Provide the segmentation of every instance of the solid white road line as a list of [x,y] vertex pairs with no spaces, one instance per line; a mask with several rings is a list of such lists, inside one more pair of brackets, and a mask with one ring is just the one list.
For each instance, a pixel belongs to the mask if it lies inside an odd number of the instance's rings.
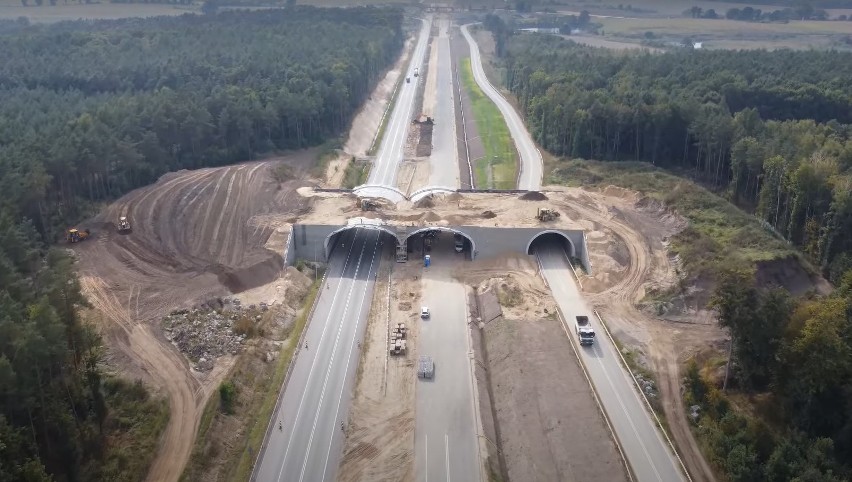
[[[310,382],[319,357],[317,353],[322,342],[325,337],[333,311],[333,308],[337,301],[338,294],[343,283],[339,280],[329,309],[329,314],[324,325],[320,340],[317,345],[316,351],[309,371],[306,383],[306,387]],[[295,431],[293,430],[288,435],[288,441],[284,456],[282,459],[276,480],[280,481],[282,474],[291,445]],[[293,425],[294,429],[298,425],[307,391],[306,389],[302,394]],[[348,251],[346,259],[341,270],[341,279],[350,261],[351,255],[355,244],[354,239],[354,235]],[[326,283],[331,282],[328,277]],[[358,229],[354,232],[357,236]]]
[[357,278],[361,263],[363,259],[363,254],[367,246],[367,242],[363,242],[352,282],[349,289],[344,307],[344,311],[340,321],[332,350],[331,358],[328,361],[328,366],[323,383],[320,395],[320,398],[312,426],[299,479],[300,482],[303,481],[314,437],[316,433],[316,429],[319,419],[334,361],[337,354],[337,348],[340,342],[342,332],[349,307],[357,282]]
[[[350,346],[349,353],[344,371],[344,382],[341,386],[336,409],[335,410],[335,419],[331,425],[332,441],[334,437],[336,421],[339,417],[340,407],[342,401],[345,384],[345,375],[348,371],[352,358],[355,346],[355,340],[358,335],[358,328],[360,324],[360,313],[362,312],[364,301],[367,297],[365,288],[363,296],[361,298],[358,309],[355,312],[356,321],[352,343]],[[376,233],[377,236],[375,241],[372,241],[374,247],[368,271],[366,280],[364,281],[365,287],[370,283],[373,267],[378,249],[378,233]],[[323,474],[323,480],[325,480],[331,448],[333,444],[330,442],[328,448],[324,465]]]

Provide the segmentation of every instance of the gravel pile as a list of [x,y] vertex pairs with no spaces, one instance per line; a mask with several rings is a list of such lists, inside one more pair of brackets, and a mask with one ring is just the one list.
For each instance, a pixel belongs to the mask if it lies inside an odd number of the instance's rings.
[[163,326],[166,338],[172,342],[193,364],[193,368],[198,371],[208,371],[212,369],[217,358],[227,354],[235,355],[239,353],[246,337],[244,334],[235,334],[234,329],[235,323],[247,315],[256,321],[260,319],[260,315],[251,310],[242,310],[236,299],[234,304],[226,303],[223,310],[196,309],[182,310],[175,311],[163,319]]

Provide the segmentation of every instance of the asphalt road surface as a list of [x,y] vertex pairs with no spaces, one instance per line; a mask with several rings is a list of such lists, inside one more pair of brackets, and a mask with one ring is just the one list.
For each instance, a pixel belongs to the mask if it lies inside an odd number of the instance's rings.
[[444,19],[439,22],[438,28],[439,34],[433,41],[432,48],[437,49],[437,65],[428,67],[436,69],[437,78],[436,87],[436,103],[434,113],[435,124],[432,133],[432,149],[430,157],[430,173],[429,186],[459,187],[459,170],[455,121],[455,89],[453,81],[452,62],[450,49],[449,28],[449,20]]
[[253,481],[332,481],[336,479],[344,438],[341,423],[347,419],[356,370],[360,355],[358,341],[363,338],[375,277],[379,264],[378,231],[359,229],[347,232],[340,236],[330,258],[326,283],[321,289],[318,302],[306,335],[307,348],[301,346],[281,403],[275,412],[269,438],[253,475]]
[[570,337],[578,351],[592,381],[635,476],[639,482],[657,481],[668,482],[685,480],[680,464],[665,441],[636,390],[634,382],[620,363],[616,350],[591,310],[586,304],[577,288],[564,250],[559,246],[541,246],[536,252],[542,267],[543,274],[549,285],[560,310],[569,326],[569,333],[573,334],[575,315],[588,315],[597,335],[593,346],[580,346],[575,335]]
[[413,109],[419,82],[425,82],[425,75],[414,77],[415,68],[422,70],[427,43],[431,27],[431,18],[427,18],[424,22],[407,70],[403,75],[410,78],[411,83],[401,82],[396,101],[386,125],[383,139],[372,168],[368,180],[368,184],[394,186],[399,165],[403,158],[403,150],[406,140],[408,130],[414,117]]
[[430,268],[424,268],[422,302],[431,309],[430,319],[421,322],[418,344],[418,354],[431,356],[436,366],[433,380],[418,379],[416,407],[415,454],[415,475],[417,481],[466,481],[475,482],[480,480],[480,467],[471,375],[470,347],[468,343],[466,295],[464,286],[452,277],[453,265],[464,262],[464,254],[454,252],[452,234],[443,232],[432,250]]
[[520,156],[521,166],[521,171],[517,189],[537,190],[541,189],[542,175],[542,156],[526,128],[522,119],[512,106],[488,80],[483,70],[478,46],[468,31],[469,25],[463,25],[461,30],[470,46],[471,67],[474,78],[481,89],[497,106],[505,120]]

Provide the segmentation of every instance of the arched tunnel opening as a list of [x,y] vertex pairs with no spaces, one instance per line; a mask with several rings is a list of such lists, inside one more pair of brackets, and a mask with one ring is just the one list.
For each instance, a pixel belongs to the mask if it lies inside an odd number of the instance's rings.
[[[325,257],[319,261],[331,261],[331,257],[341,253],[345,256],[349,252],[348,248],[353,246],[354,243],[368,243],[367,249],[371,248],[370,244],[374,242],[378,244],[378,250],[380,251],[389,245],[392,249],[398,244],[398,238],[388,229],[380,226],[366,225],[368,226],[357,225],[353,226],[348,226],[337,230],[328,235],[320,252]],[[367,239],[362,238],[367,235]]]
[[576,258],[576,251],[574,246],[570,239],[563,233],[556,231],[545,231],[533,237],[527,245],[527,255],[535,255],[537,250],[550,249],[561,249],[570,258]]
[[475,243],[471,237],[464,233],[454,229],[443,227],[429,227],[412,232],[406,239],[406,245],[409,255],[416,257],[422,257],[428,254],[438,253],[450,255],[454,253],[467,259],[472,259],[475,257],[476,247]]

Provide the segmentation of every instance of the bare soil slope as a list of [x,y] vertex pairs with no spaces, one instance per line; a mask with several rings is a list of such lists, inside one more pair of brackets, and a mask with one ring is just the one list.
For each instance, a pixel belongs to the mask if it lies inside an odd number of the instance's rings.
[[[269,169],[278,159],[223,167],[168,173],[153,185],[133,191],[120,199],[84,226],[92,230],[92,239],[72,246],[78,257],[83,290],[101,316],[102,326],[110,351],[110,362],[128,375],[142,378],[165,393],[169,398],[171,418],[148,476],[149,480],[177,480],[190,454],[200,414],[207,399],[233,360],[226,356],[212,371],[202,375],[191,371],[186,359],[163,337],[157,321],[174,309],[193,305],[270,282],[279,275],[282,265],[281,253],[266,249],[264,245],[289,213],[297,214],[303,207],[304,199],[294,193],[300,181],[289,181],[280,185],[272,180]],[[119,216],[128,216],[133,228],[130,234],[118,234],[115,225]],[[289,163],[302,166],[314,157],[310,151],[286,158]]]

